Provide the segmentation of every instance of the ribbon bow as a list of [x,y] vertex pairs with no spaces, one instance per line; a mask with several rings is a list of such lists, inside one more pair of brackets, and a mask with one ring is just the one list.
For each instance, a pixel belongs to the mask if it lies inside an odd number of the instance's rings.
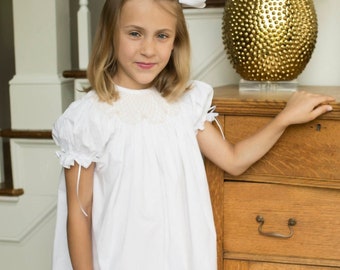
[[179,3],[190,7],[199,8],[204,8],[206,5],[205,0],[179,0]]

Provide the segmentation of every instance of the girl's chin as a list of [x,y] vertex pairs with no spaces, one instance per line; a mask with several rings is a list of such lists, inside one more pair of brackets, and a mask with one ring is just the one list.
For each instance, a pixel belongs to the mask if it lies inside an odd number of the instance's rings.
[[136,83],[138,84],[134,83],[117,83],[117,85],[118,85],[125,88],[134,89],[138,90],[139,89],[146,89],[151,87],[152,86],[152,82],[148,82],[146,83]]
[[149,88],[152,86],[155,79],[155,77],[153,76],[147,76],[143,75],[145,76],[141,76],[141,78],[137,78],[131,79],[133,78],[127,78],[123,79],[118,77],[116,77],[112,80],[119,86],[131,89],[144,89]]

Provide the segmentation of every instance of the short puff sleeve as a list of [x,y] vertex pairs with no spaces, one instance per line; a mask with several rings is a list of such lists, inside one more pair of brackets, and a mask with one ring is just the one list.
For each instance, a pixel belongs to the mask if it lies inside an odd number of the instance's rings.
[[[213,88],[209,85],[203,82],[199,81],[193,81],[191,85],[191,89],[187,92],[186,97],[186,102],[188,106],[188,112],[191,118],[192,123],[195,131],[202,130],[204,129],[204,121],[214,121],[214,116],[212,119],[212,113],[208,111],[210,111],[213,95]],[[215,116],[215,112],[214,115]]]
[[91,162],[98,162],[103,152],[109,137],[108,122],[103,111],[103,102],[100,102],[94,92],[89,92],[85,97],[72,103],[64,113],[55,123],[52,130],[52,135],[55,142],[61,149],[57,152],[61,165],[66,168],[73,166],[75,161],[83,167],[88,168]]

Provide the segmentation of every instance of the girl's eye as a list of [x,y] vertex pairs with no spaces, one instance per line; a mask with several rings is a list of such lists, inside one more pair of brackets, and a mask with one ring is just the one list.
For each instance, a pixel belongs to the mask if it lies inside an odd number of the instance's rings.
[[158,34],[158,38],[163,39],[169,38],[168,37],[168,35],[163,33],[159,33],[161,34]]
[[133,31],[128,34],[132,37],[136,37],[134,38],[139,37],[142,35],[140,33],[136,31]]

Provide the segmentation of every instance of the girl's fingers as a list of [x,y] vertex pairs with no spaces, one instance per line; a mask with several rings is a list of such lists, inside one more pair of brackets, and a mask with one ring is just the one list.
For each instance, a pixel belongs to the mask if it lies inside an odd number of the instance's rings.
[[328,105],[322,105],[318,106],[312,111],[313,117],[314,118],[315,118],[321,115],[322,114],[333,110],[332,106],[327,104]]
[[285,121],[288,125],[293,124],[297,124],[307,122],[312,120],[324,113],[331,111],[333,107],[328,103],[335,101],[334,97],[316,94],[303,91],[299,91],[294,93],[288,101],[284,110],[283,113]]

